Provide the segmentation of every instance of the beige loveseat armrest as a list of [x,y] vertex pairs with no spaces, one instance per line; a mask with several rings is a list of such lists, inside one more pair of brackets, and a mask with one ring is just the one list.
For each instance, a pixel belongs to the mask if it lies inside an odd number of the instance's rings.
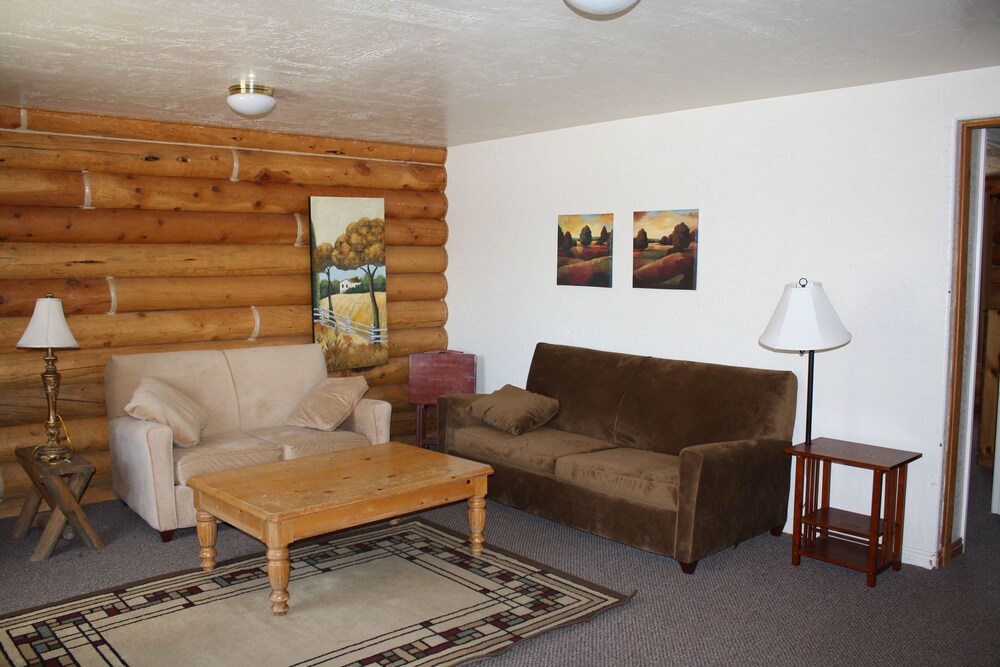
[[174,486],[173,461],[173,434],[169,426],[124,416],[109,420],[109,443],[113,490],[117,496],[158,531],[170,531],[178,527]]
[[352,431],[364,435],[374,444],[380,444],[388,442],[390,438],[391,410],[391,404],[382,400],[362,398],[359,402],[351,416],[341,425],[340,429]]
[[677,528],[675,535],[674,558],[684,564],[693,564],[703,557],[768,530],[782,526],[786,523],[790,476],[790,456],[783,451],[791,442],[775,439],[748,439],[691,446],[680,451]]
[[466,426],[483,425],[483,423],[471,415],[468,410],[468,406],[477,399],[483,396],[483,394],[448,394],[439,397],[437,403],[437,416],[439,443],[442,452],[448,452],[453,448],[455,431]]

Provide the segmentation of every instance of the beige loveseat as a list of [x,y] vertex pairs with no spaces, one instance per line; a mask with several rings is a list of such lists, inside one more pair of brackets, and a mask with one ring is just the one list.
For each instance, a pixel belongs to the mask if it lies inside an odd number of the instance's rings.
[[789,445],[795,416],[796,378],[792,373],[649,357],[542,343],[537,344],[524,391],[510,386],[492,395],[448,395],[438,401],[439,438],[446,452],[490,464],[495,471],[490,480],[489,498],[608,538],[672,557],[690,574],[700,558],[768,530],[779,535],[786,520],[791,458],[783,451]]
[[[197,525],[192,492],[186,481],[198,474],[388,442],[391,407],[387,402],[362,398],[345,422],[332,432],[287,425],[290,415],[303,398],[328,377],[322,348],[313,344],[222,350],[186,351],[112,356],[105,367],[105,387],[113,488],[118,497],[169,540],[175,529]],[[205,417],[198,444],[185,447],[174,445],[178,439],[169,426],[128,416],[126,410],[144,377],[159,380],[203,408]]]

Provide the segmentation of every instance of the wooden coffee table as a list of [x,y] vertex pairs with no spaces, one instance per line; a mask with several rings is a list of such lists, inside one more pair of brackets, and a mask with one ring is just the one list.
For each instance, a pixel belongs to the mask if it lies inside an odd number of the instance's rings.
[[482,553],[487,478],[494,470],[488,465],[400,443],[389,443],[195,476],[187,482],[194,492],[202,570],[215,569],[217,518],[265,542],[270,591],[271,610],[276,616],[288,613],[289,545],[293,541],[467,499],[471,551],[474,557]]

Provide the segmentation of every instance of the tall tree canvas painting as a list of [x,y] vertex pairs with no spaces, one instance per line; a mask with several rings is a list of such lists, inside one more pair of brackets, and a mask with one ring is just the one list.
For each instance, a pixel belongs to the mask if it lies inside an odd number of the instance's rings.
[[699,222],[699,209],[681,209],[675,210],[633,212],[633,288],[695,290],[697,285],[697,265]]
[[611,287],[612,275],[613,214],[595,214],[558,215],[557,261],[557,285],[565,285]]
[[329,371],[364,368],[385,364],[388,360],[388,343],[385,255],[384,200],[380,198],[310,197],[310,216],[313,326],[314,340],[323,347]]

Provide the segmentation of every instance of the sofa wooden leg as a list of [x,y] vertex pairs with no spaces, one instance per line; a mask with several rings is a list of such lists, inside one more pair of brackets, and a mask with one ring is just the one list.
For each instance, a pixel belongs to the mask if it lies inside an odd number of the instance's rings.
[[694,573],[697,565],[698,561],[688,563],[684,562],[680,562],[680,566],[684,574],[690,575]]
[[783,534],[783,525],[779,525],[771,528],[770,533],[772,536],[779,537]]
[[174,530],[169,530],[165,531],[160,531],[160,536],[163,543],[169,543],[172,539],[174,534]]

